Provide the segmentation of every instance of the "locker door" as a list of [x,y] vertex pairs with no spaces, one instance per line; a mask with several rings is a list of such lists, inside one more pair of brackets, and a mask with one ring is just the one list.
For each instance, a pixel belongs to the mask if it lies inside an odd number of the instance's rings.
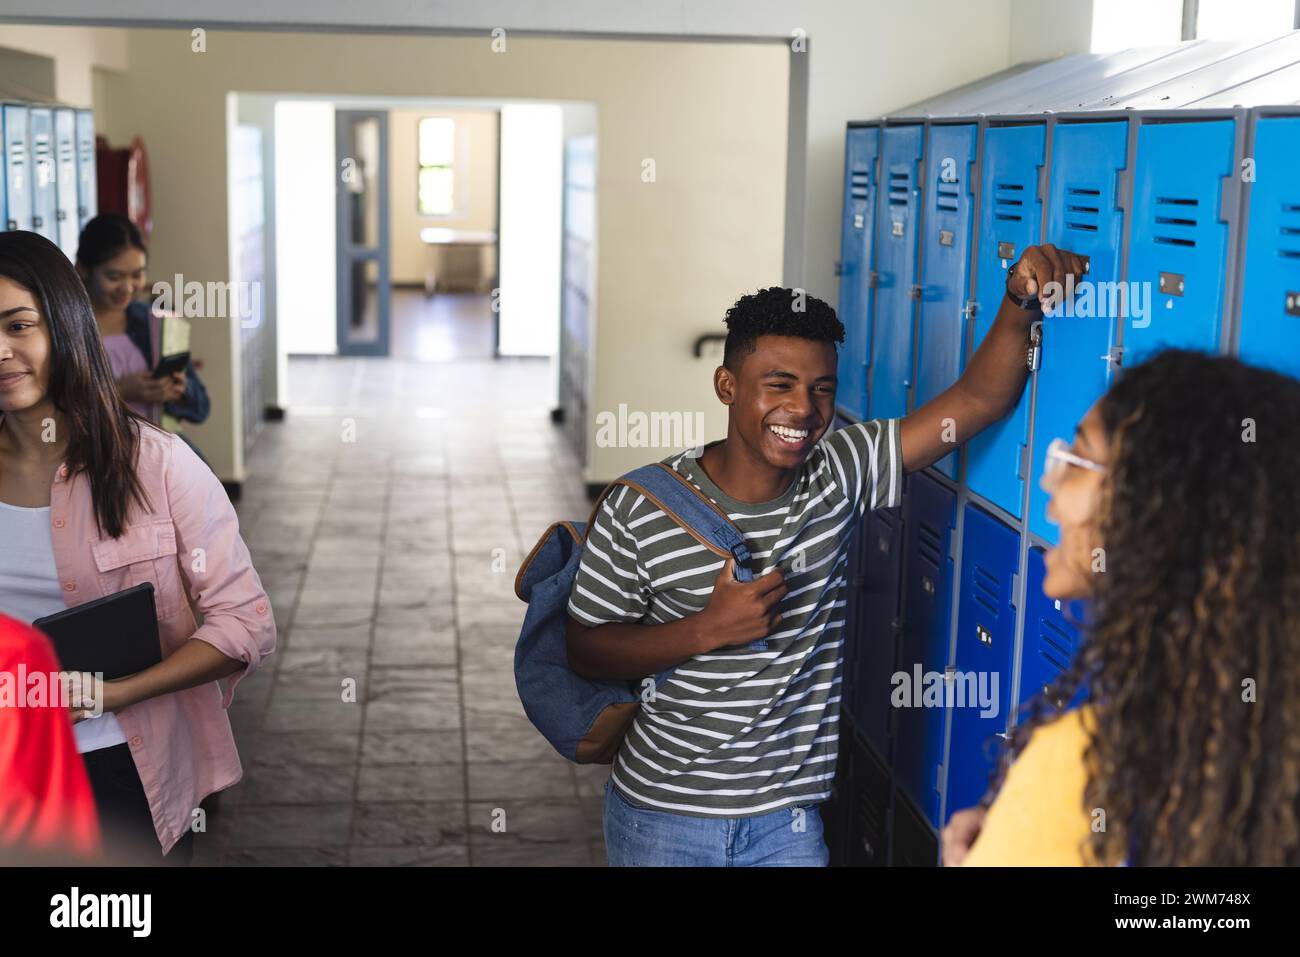
[[[968,298],[969,254],[972,226],[973,196],[970,175],[976,143],[976,125],[931,126],[925,169],[928,178],[922,244],[915,406],[930,401],[955,382],[963,368],[964,308]],[[957,477],[958,453],[956,449],[934,466],[953,480]]]
[[33,107],[29,113],[29,129],[33,175],[32,206],[32,229],[54,242],[58,242],[56,179],[53,120],[52,112],[49,108]]
[[56,225],[59,245],[70,260],[75,260],[79,236],[77,159],[76,154],[76,113],[70,109],[58,109],[54,111],[56,179]]
[[27,107],[14,104],[4,104],[3,111],[5,218],[4,227],[9,230],[31,230],[32,200],[29,142],[29,115]]
[[1008,726],[1016,620],[1014,589],[1019,560],[1019,534],[976,506],[968,505],[965,513],[956,652],[950,744],[948,749],[945,819],[950,819],[954,812],[976,804],[988,788],[990,773],[995,769],[1002,734]]
[[950,550],[956,517],[955,494],[923,473],[912,474],[906,502],[904,576],[904,623],[896,671],[913,691],[909,707],[896,707],[898,728],[893,763],[899,785],[933,825],[938,825],[944,715],[943,707],[926,707],[917,699],[927,675],[942,675],[948,658],[950,609],[953,580],[953,563]]
[[[992,325],[1005,294],[1006,272],[1018,259],[1026,247],[1040,242],[1041,200],[1038,194],[1039,168],[1044,164],[1045,126],[1037,125],[989,128],[985,133],[981,185],[982,202],[978,238],[978,258],[972,348],[978,348]],[[970,489],[1019,518],[1021,514],[1024,482],[1023,457],[1027,441],[1029,395],[1026,389],[1011,415],[986,429],[967,444],[966,481]]]
[[906,799],[898,795],[894,807],[893,830],[891,843],[892,865],[897,866],[936,866],[939,862],[939,841],[936,832]]
[[845,715],[857,715],[861,692],[857,680],[857,662],[862,652],[865,587],[865,578],[862,555],[866,518],[858,521],[851,531],[852,539],[849,545],[846,571],[845,608],[841,662],[841,721]]
[[1123,333],[1124,366],[1133,366],[1162,347],[1173,346],[1214,351],[1218,348],[1224,290],[1228,226],[1221,218],[1220,195],[1224,178],[1233,174],[1234,122],[1225,120],[1182,123],[1146,124],[1139,128],[1128,274],[1128,282],[1142,284],[1141,300],[1149,307],[1145,316],[1130,314]]
[[823,825],[824,838],[829,854],[829,866],[843,866],[846,862],[846,852],[849,836],[850,802],[853,797],[852,762],[854,749],[851,745],[854,732],[851,724],[842,713],[840,725],[840,740],[835,773],[831,786],[831,795],[819,808]]
[[[1048,202],[1046,241],[1087,257],[1089,267],[1086,277],[1094,290],[1113,290],[1119,279],[1124,214],[1117,206],[1117,176],[1126,164],[1127,122],[1058,124],[1055,130]],[[1093,315],[1044,317],[1040,368],[1036,376],[1028,527],[1038,536],[1055,544],[1059,529],[1046,518],[1047,494],[1039,487],[1047,445],[1056,437],[1070,439],[1079,420],[1109,385],[1112,369],[1107,357],[1115,341],[1119,319],[1114,297],[1108,294],[1091,298]],[[1076,294],[1075,305],[1082,307],[1085,300]]]
[[881,189],[877,209],[874,247],[878,285],[873,294],[868,409],[873,418],[893,418],[905,415],[912,375],[913,307],[912,289],[916,283],[917,223],[921,189],[917,179],[922,143],[922,126],[907,126],[884,129],[881,134]]
[[853,714],[856,725],[886,763],[890,760],[890,697],[901,622],[900,607],[904,547],[902,509],[877,509],[868,513],[862,533],[861,551],[862,605],[858,620],[853,682],[855,686]]
[[1243,361],[1269,367],[1300,378],[1300,177],[1297,173],[1297,159],[1300,155],[1300,117],[1261,118],[1257,124],[1254,153],[1257,177],[1252,187],[1246,245],[1246,261],[1242,303],[1239,354]]
[[869,746],[856,738],[851,739],[852,753],[851,765],[852,787],[847,855],[848,864],[852,866],[883,866],[887,860],[887,815],[891,786],[888,772]]
[[846,140],[844,202],[841,247],[839,317],[845,328],[845,340],[839,347],[837,404],[858,419],[865,419],[867,414],[866,375],[870,330],[872,249],[873,227],[877,189],[875,181],[879,136],[878,128],[848,129]]
[[[1045,575],[1044,550],[1036,546],[1028,549],[1026,619],[1023,640],[1018,697],[1018,706],[1023,707],[1030,699],[1044,691],[1071,664],[1080,638],[1074,623],[1082,620],[1084,609],[1080,603],[1061,602],[1044,596],[1042,588]],[[1069,706],[1076,707],[1086,696],[1081,688]]]
[[76,114],[78,192],[78,230],[84,229],[86,223],[97,214],[97,179],[94,122],[93,111],[80,109]]

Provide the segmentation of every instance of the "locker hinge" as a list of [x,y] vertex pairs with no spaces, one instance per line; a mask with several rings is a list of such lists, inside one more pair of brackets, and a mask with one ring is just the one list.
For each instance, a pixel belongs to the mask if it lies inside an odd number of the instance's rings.
[[870,289],[878,288],[880,281],[879,273],[874,270],[868,272],[866,279],[866,287]]
[[[1019,572],[1015,572],[1012,577],[1010,602],[1009,602],[1012,607],[1018,607],[1016,597],[1018,594],[1019,577]],[[1028,450],[1026,446],[1026,453]]]
[[1228,222],[1231,218],[1230,211],[1236,208],[1240,189],[1240,180],[1237,175],[1231,174],[1221,177],[1218,213],[1216,219],[1221,222]]
[[837,259],[834,263],[834,275],[839,277],[844,275],[844,265],[843,261]]
[[922,301],[923,287],[919,284],[915,284],[910,287],[909,296],[913,301]]
[[956,562],[959,556],[956,538],[954,534],[949,539],[948,558]]
[[966,302],[962,308],[962,315],[968,320],[972,320],[976,315],[978,308],[978,304],[977,300],[971,299]]
[[926,183],[926,160],[922,158],[917,161],[917,174],[914,186],[914,192],[919,192],[921,184]]
[[1109,369],[1113,369],[1122,366],[1123,352],[1123,347],[1117,345],[1109,348],[1107,353],[1099,357],[1104,361]]
[[1041,165],[1037,167],[1037,199],[1044,204],[1048,201],[1049,180],[1047,165]]
[[1019,448],[1018,477],[1022,480],[1027,480],[1029,475],[1029,446],[1021,444]]
[[1116,170],[1115,176],[1115,207],[1128,212],[1131,206],[1131,194],[1132,178],[1130,170],[1126,167]]

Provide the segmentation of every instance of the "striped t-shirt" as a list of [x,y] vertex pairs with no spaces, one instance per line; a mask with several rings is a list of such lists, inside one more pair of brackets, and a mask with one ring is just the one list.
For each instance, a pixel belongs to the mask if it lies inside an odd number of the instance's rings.
[[[613,765],[612,782],[634,804],[695,816],[746,817],[828,798],[837,760],[848,545],[859,518],[870,508],[899,505],[902,481],[899,420],[862,422],[828,433],[814,446],[785,493],[769,502],[747,503],[729,497],[709,479],[698,462],[705,445],[663,459],[718,504],[743,533],[755,577],[779,564],[789,590],[778,607],[782,618],[761,652],[740,644],[689,658],[660,686],[652,701],[643,702]],[[724,561],[693,538],[644,496],[622,485],[607,496],[590,529],[568,605],[569,613],[589,627],[615,622],[662,623],[704,610]]]

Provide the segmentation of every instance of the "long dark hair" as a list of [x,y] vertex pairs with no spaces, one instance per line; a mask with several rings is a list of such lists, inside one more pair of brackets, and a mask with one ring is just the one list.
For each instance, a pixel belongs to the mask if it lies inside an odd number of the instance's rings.
[[53,242],[31,231],[0,232],[0,274],[28,290],[36,300],[51,334],[49,392],[55,408],[64,416],[69,435],[65,461],[71,477],[83,472],[89,479],[99,531],[117,539],[122,534],[131,498],[145,508],[148,503],[135,471],[140,427],[151,425],[131,412],[121,398],[109,364],[86,290],[64,253]]
[[1098,575],[1074,667],[1033,703],[1030,716],[1012,735],[1008,753],[1017,754],[1037,726],[1055,715],[1053,702],[1069,701],[1084,683],[1094,721],[1086,722],[1088,779],[1080,811],[1104,810],[1105,830],[1095,830],[1083,849],[1092,862],[1173,865],[1296,865],[1300,857],[1300,381],[1227,358],[1172,349],[1126,372],[1101,401],[1099,411],[1110,441],[1110,463],[1102,488],[1098,522],[1107,565]]
[[147,249],[140,231],[130,219],[118,213],[106,213],[97,216],[88,221],[80,234],[76,260],[88,270],[93,270],[128,248],[135,248],[147,255]]

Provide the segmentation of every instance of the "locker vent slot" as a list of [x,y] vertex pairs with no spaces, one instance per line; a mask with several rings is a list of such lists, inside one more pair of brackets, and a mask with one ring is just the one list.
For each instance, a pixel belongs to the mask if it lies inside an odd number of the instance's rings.
[[1281,208],[1284,219],[1279,231],[1283,237],[1294,237],[1292,238],[1285,238],[1281,241],[1291,244],[1289,248],[1279,248],[1278,252],[1281,257],[1291,259],[1300,259],[1300,204],[1292,203],[1283,203]]
[[994,194],[994,218],[998,220],[1019,222],[1023,220],[1024,194],[1024,185],[1017,183],[996,183]]
[[936,204],[938,209],[950,211],[958,211],[959,195],[958,190],[955,184],[941,184],[937,191],[937,200]]
[[907,205],[910,193],[910,174],[906,172],[899,172],[891,171],[889,175],[889,201],[891,205]]
[[[1154,220],[1157,229],[1152,239],[1157,243],[1187,247],[1196,247],[1196,239],[1182,231],[1194,231],[1198,225],[1197,210],[1200,201],[1194,198],[1157,197],[1155,201],[1158,208]],[[1173,207],[1163,209],[1158,207]]]
[[1066,187],[1066,228],[1093,233],[1097,232],[1099,228],[1100,204],[1100,189],[1087,185],[1071,185]]
[[868,197],[869,179],[869,172],[864,169],[855,169],[851,171],[851,198],[856,199],[864,200]]
[[1038,652],[1040,657],[1058,672],[1065,672],[1073,655],[1073,641],[1066,632],[1050,620],[1040,619],[1041,629],[1039,635],[1040,642]]
[[1001,590],[997,577],[977,564],[974,569],[975,573],[973,581],[974,589],[972,596],[974,600],[988,610],[994,617],[998,615],[1001,602]]
[[941,547],[942,537],[939,531],[926,523],[922,521],[919,526],[918,545],[922,558],[931,566],[937,568],[940,564],[942,551]]

